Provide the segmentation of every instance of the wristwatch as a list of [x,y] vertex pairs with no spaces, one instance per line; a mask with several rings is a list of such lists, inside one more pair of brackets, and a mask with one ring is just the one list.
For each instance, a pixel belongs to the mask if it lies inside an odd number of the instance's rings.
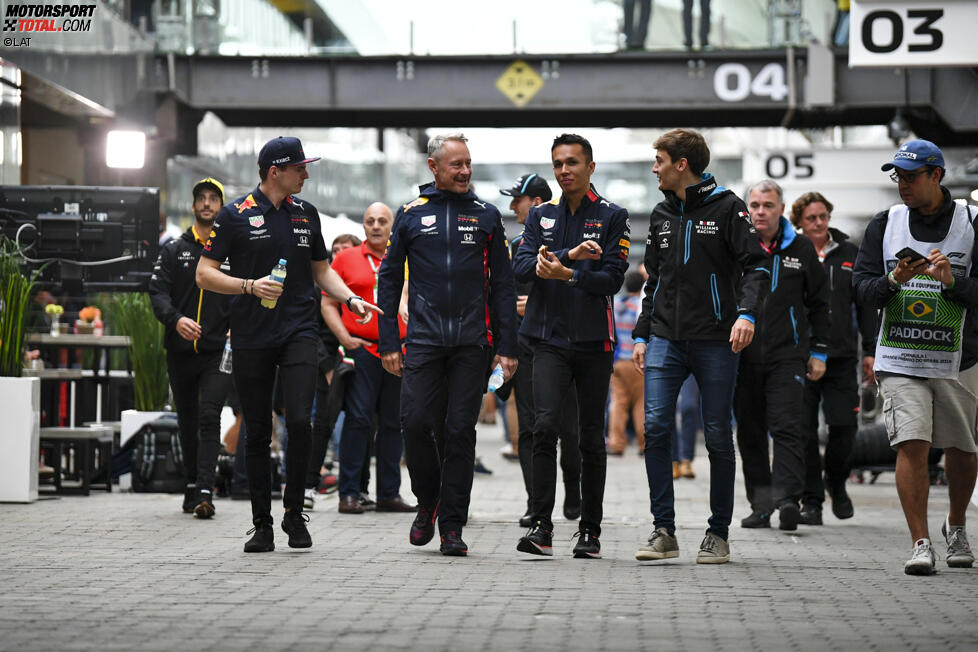
[[354,299],[355,300],[363,301],[363,298],[359,296],[355,295],[351,295],[346,301],[346,307],[351,310],[352,310],[351,303]]
[[569,280],[564,281],[567,286],[573,287],[578,283],[578,279],[577,279],[576,275],[572,275],[572,276]]

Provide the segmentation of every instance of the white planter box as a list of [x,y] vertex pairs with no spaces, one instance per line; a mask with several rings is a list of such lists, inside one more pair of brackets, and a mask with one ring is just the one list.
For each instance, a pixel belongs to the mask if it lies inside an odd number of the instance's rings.
[[128,440],[139,431],[142,426],[147,423],[155,420],[164,415],[173,415],[176,413],[165,411],[149,411],[123,410],[121,414],[120,447],[125,445]]
[[40,410],[40,379],[0,377],[0,404],[3,408],[3,417],[0,421],[0,502],[34,502],[38,496],[38,477]]

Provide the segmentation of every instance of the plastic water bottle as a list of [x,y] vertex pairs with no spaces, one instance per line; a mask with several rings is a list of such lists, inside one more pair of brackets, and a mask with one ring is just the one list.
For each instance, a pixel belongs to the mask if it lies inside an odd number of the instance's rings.
[[228,338],[225,345],[221,361],[218,369],[223,373],[230,374],[232,373],[232,349]]
[[501,364],[497,364],[489,378],[487,387],[487,391],[493,393],[503,385],[505,381],[505,376]]
[[[287,260],[281,258],[278,263],[272,270],[269,279],[283,285],[287,274],[286,269]],[[277,299],[270,300],[262,298],[261,303],[262,306],[269,309],[274,309],[277,304]]]

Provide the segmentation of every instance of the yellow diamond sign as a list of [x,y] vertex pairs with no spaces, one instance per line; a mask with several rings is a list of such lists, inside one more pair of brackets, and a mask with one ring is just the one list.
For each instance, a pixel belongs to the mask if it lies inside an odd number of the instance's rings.
[[508,67],[496,81],[496,87],[519,108],[526,105],[544,85],[544,80],[529,64],[521,60],[516,60]]

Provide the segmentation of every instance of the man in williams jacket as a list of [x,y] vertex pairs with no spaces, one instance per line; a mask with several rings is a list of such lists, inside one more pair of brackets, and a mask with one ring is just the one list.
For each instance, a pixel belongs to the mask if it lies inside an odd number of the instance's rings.
[[[796,232],[783,214],[785,207],[781,187],[767,179],[750,188],[748,206],[758,237],[753,244],[763,251],[771,277],[771,289],[760,308],[753,341],[741,355],[735,398],[738,446],[741,454],[746,489],[753,513],[742,521],[742,527],[768,527],[774,507],[780,511],[780,530],[796,530],[800,519],[799,503],[804,489],[805,473],[805,442],[802,410],[806,379],[816,383],[825,373],[829,332],[828,278],[810,241]],[[768,441],[769,432],[774,445],[773,465],[769,462]]]
[[633,333],[633,361],[645,377],[645,458],[654,523],[648,543],[635,553],[638,560],[659,560],[679,556],[676,539],[671,444],[678,394],[685,379],[692,373],[700,389],[706,446],[710,456],[711,482],[709,527],[699,549],[697,563],[720,564],[729,561],[728,529],[732,517],[736,462],[732,435],[731,412],[738,355],[753,339],[755,314],[768,286],[768,274],[759,251],[750,244],[757,238],[744,203],[705,171],[711,155],[702,136],[693,130],[675,129],[655,141],[656,158],[653,170],[666,197],[652,211],[644,264],[649,274],[642,310]]

